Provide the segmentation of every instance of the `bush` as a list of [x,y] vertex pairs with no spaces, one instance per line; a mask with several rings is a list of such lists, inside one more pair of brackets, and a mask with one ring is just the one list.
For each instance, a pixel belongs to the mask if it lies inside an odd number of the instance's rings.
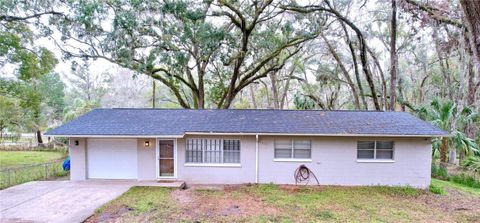
[[442,166],[433,164],[431,170],[431,176],[438,179],[445,180],[449,180],[450,178],[450,177],[446,168]]
[[439,186],[431,184],[429,187],[429,191],[432,193],[441,195],[445,194],[445,191]]
[[462,164],[462,166],[474,172],[480,173],[480,156],[469,156]]
[[460,184],[474,188],[480,188],[480,181],[476,179],[472,176],[465,174],[457,174],[459,175],[455,175],[451,176],[450,180],[456,183]]

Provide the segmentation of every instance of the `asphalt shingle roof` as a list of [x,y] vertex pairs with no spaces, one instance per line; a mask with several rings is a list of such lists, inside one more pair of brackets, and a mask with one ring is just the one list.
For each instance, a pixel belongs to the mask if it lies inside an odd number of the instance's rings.
[[87,135],[103,135],[110,136],[119,135],[126,136],[130,135],[139,136],[183,135],[187,132],[241,133],[272,133],[295,134],[338,135],[385,135],[400,136],[404,135],[419,136],[434,136],[447,135],[448,133],[405,112],[350,111],[289,110],[278,110],[260,109],[256,110],[240,109],[218,110],[212,109],[200,110],[178,109],[95,109],[71,121],[48,132],[45,135],[60,135],[64,136]]

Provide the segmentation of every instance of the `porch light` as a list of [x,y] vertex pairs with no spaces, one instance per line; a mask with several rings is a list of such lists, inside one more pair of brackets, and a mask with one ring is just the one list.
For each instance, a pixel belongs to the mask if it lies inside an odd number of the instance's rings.
[[146,146],[144,147],[149,147],[150,143],[149,145],[149,141],[145,141],[144,145]]
[[78,146],[79,145],[79,141],[77,140],[75,140],[74,143],[75,146]]

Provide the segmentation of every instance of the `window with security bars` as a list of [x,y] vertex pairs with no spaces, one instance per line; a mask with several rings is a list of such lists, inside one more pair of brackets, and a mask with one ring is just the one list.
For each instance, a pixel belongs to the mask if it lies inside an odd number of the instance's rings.
[[393,160],[394,149],[394,145],[393,141],[358,141],[357,144],[357,159],[376,159],[383,160],[381,159]]
[[274,153],[274,158],[279,159],[310,159],[311,157],[311,141],[307,140],[275,140],[274,145],[275,150]]
[[189,163],[240,163],[240,140],[213,139],[187,139],[186,146],[186,162]]

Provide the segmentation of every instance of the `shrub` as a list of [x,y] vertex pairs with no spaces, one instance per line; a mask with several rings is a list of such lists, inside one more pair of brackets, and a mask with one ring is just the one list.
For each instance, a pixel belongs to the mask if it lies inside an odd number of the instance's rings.
[[445,191],[439,186],[431,184],[429,187],[429,191],[432,193],[441,195],[445,194]]
[[467,186],[474,188],[480,188],[480,181],[476,179],[472,176],[465,174],[461,173],[463,174],[454,175],[450,178],[453,182]]
[[480,173],[480,156],[469,156],[462,164],[462,166],[470,170],[475,172]]
[[431,172],[432,177],[443,180],[449,180],[450,177],[446,168],[442,166],[433,164],[435,165],[432,165]]

